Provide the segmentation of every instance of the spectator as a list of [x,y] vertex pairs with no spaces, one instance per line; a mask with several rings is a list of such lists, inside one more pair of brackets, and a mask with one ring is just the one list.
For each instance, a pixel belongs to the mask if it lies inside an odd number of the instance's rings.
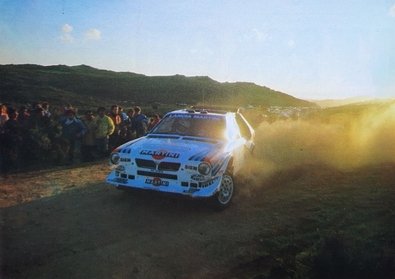
[[18,116],[17,121],[18,119],[19,124],[24,128],[27,128],[28,126],[30,115],[30,114],[26,106],[21,106],[19,109]]
[[127,122],[129,119],[129,117],[127,113],[125,112],[124,111],[122,107],[120,105],[119,107],[119,114],[121,117],[122,122]]
[[39,109],[37,108],[42,109],[42,104],[37,102],[35,102],[34,104],[33,102],[32,108],[35,109]]
[[120,135],[121,129],[122,119],[119,113],[119,106],[115,105],[113,105],[112,107],[111,105],[111,110],[108,116],[110,117],[113,122],[114,126],[114,131],[109,137],[109,146],[110,150],[111,150],[118,146],[120,142]]
[[0,136],[0,141],[1,171],[5,177],[12,168],[17,169],[19,166],[18,162],[19,156],[19,152],[22,139],[20,125],[17,120],[18,116],[18,112],[12,108],[8,109],[9,118],[4,124],[2,128],[3,131]]
[[97,148],[96,147],[96,137],[97,123],[92,111],[87,111],[83,119],[83,121],[87,130],[82,139],[82,143],[81,150],[82,160],[86,162],[91,161],[93,160],[95,156],[94,155]]
[[119,115],[120,115],[122,120],[121,123],[120,127],[119,136],[118,145],[120,145],[130,140],[129,139],[128,133],[130,121],[129,117],[127,113],[123,111],[123,108],[119,106]]
[[134,114],[134,110],[133,109],[129,109],[127,112],[128,117],[128,121],[124,123],[124,124],[126,131],[126,141],[128,141],[132,140],[136,138],[135,133],[132,126],[132,122]]
[[26,126],[23,129],[23,141],[24,143],[21,148],[21,152],[24,159],[25,164],[30,161],[33,162],[37,160],[44,161],[44,162],[48,160],[49,153],[51,152],[52,146],[51,140],[48,134],[52,132],[51,127],[51,119],[44,117],[43,110],[41,106],[36,106],[35,110],[32,110]]
[[61,106],[57,107],[54,107],[52,113],[51,112],[51,117],[54,121],[61,122],[61,119],[64,118],[64,108]]
[[67,118],[66,113],[67,111],[72,110],[73,110],[75,114],[77,114],[77,110],[73,108],[74,107],[70,104],[67,104],[61,109],[62,111],[58,117],[59,117],[59,121],[60,123],[64,121]]
[[135,132],[136,134],[136,139],[145,135],[147,131],[148,121],[147,117],[143,114],[141,112],[141,108],[138,106],[137,106],[133,108],[134,112],[134,113],[132,121],[132,128]]
[[4,104],[3,103],[0,107],[0,127],[2,127],[6,122],[9,118],[9,116],[7,110],[7,106]]
[[113,133],[115,129],[114,124],[112,120],[109,116],[105,115],[105,108],[103,107],[99,107],[97,111],[98,115],[96,121],[97,128],[96,133],[96,143],[99,155],[102,157],[103,156],[107,156],[109,152],[109,136]]
[[31,112],[31,114],[29,118],[29,122],[28,127],[31,129],[37,129],[42,127],[43,125],[44,127],[44,122],[45,122],[43,118],[44,117],[44,113],[42,107],[40,106],[36,106]]
[[44,117],[46,117],[50,118],[51,116],[51,114],[49,110],[49,104],[48,102],[44,102],[42,103],[43,113]]
[[74,159],[74,154],[79,143],[86,131],[86,127],[84,125],[81,120],[77,119],[74,110],[68,109],[65,114],[66,115],[66,119],[61,122],[62,128],[62,138],[63,138],[68,141],[69,146],[68,157],[68,163],[73,163]]
[[134,109],[129,109],[127,112],[128,118],[130,122],[132,118],[133,120],[134,113]]
[[155,125],[159,123],[161,119],[159,115],[157,114],[153,114],[155,115],[151,117],[148,125],[148,131],[150,131]]

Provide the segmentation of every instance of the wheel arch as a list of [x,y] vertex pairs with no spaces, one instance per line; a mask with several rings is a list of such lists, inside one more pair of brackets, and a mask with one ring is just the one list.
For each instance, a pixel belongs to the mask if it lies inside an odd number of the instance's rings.
[[223,173],[222,174],[227,172],[232,175],[233,175],[233,168],[234,170],[233,161],[233,156],[229,155],[228,155],[215,166],[213,168],[213,175],[217,175],[221,173]]
[[225,172],[227,172],[231,175],[233,176],[234,168],[233,161],[234,163],[233,156],[230,156],[228,162],[227,166],[225,170]]

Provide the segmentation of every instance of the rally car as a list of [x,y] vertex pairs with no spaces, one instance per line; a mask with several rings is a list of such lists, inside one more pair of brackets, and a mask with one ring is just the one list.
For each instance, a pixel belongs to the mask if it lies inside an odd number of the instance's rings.
[[113,168],[105,181],[119,188],[133,188],[158,191],[197,198],[207,198],[219,209],[227,207],[231,201],[235,191],[234,177],[240,174],[246,157],[254,151],[254,130],[244,117],[239,110],[235,112],[226,112],[202,109],[185,109],[167,113],[161,121],[145,136],[126,143],[115,149],[110,156],[110,162]]

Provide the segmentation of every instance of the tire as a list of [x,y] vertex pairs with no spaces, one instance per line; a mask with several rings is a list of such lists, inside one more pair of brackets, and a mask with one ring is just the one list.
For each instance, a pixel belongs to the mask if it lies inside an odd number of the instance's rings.
[[220,187],[217,193],[213,196],[212,201],[213,207],[218,210],[222,210],[226,208],[230,205],[235,192],[235,188],[233,176],[228,173],[225,173],[222,178]]

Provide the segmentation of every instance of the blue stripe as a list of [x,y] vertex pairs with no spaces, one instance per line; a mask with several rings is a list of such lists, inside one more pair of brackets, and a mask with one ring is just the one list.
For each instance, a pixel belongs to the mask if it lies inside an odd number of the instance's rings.
[[212,174],[215,175],[217,174],[220,169],[221,169],[224,164],[226,160],[224,158],[221,163],[216,165],[215,168],[213,168]]
[[206,154],[209,152],[207,151],[204,151],[200,152],[190,157],[189,160],[196,161],[200,161],[204,159]]

